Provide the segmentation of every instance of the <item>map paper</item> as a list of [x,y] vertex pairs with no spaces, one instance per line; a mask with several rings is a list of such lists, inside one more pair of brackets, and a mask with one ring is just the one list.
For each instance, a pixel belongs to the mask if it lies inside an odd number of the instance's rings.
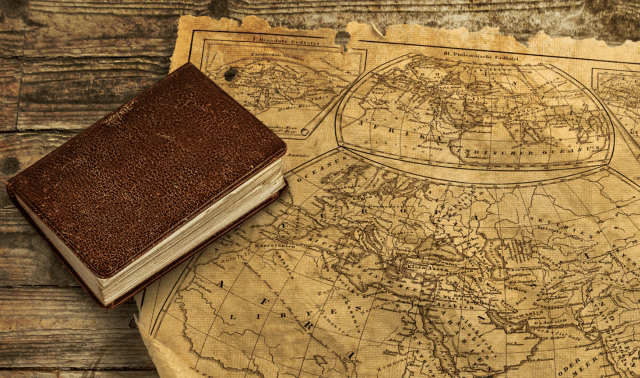
[[410,25],[389,26],[383,36],[373,25],[349,24],[350,41],[344,47],[335,44],[333,30],[300,31],[273,27],[251,16],[241,22],[182,17],[171,70],[190,60],[288,143],[284,166],[290,189],[282,198],[137,295],[140,330],[161,376],[258,377],[633,377],[640,375],[640,161],[640,45],[629,42],[616,48],[594,40],[553,39],[541,33],[525,46],[491,28],[470,34],[464,29],[446,31]]

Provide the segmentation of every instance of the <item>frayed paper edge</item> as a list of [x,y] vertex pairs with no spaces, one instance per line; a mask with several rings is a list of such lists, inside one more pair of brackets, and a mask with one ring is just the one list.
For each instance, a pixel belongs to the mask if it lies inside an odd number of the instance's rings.
[[136,318],[135,320],[145,345],[154,364],[161,378],[202,378],[202,375],[196,372],[179,356],[169,348],[146,332],[147,327]]

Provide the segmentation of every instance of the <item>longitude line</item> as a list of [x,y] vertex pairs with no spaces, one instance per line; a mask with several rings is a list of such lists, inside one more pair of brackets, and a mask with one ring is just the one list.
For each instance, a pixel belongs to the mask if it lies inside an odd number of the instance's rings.
[[[500,224],[501,217],[500,214],[498,193],[497,188],[494,189],[495,197],[495,201],[497,211],[498,219],[499,237],[500,242],[503,243],[503,235],[502,228]],[[504,360],[505,374],[508,364],[508,333],[505,336],[505,362]],[[503,300],[506,306],[507,303],[506,292],[506,284],[503,279]],[[502,271],[501,275],[506,275],[506,267],[504,263],[504,256],[502,256],[503,266],[501,267]]]
[[[262,325],[259,335],[261,335],[265,326],[270,314],[274,311],[272,311],[276,301],[274,301]],[[335,288],[335,285],[340,276],[339,274],[334,281],[332,285],[331,291],[328,295],[323,306],[323,310]],[[301,257],[296,264],[292,271],[294,273],[301,274],[294,271],[302,260],[307,254],[307,251],[312,247],[307,247]],[[287,278],[278,295],[278,298],[282,292],[285,288],[287,284],[290,280],[291,279]],[[255,347],[256,349],[259,338],[257,338],[250,356],[254,357]],[[321,190],[326,191],[323,186],[318,188],[312,195],[307,198],[308,199],[314,196],[317,192]],[[299,374],[301,374],[304,363],[304,357],[306,354],[306,350],[302,357],[303,359],[300,368]],[[307,346],[307,350],[313,334],[313,331],[310,336],[308,345]],[[245,378],[248,373],[248,368],[245,374]],[[344,219],[345,215],[339,220]],[[323,313],[321,309],[319,313]],[[339,244],[338,242],[335,243]]]
[[[612,257],[614,255],[615,249],[611,243],[611,241],[607,237],[604,231],[600,226],[598,222],[593,222],[598,228],[609,246],[610,250],[609,253]],[[626,282],[631,282],[627,276],[627,269],[622,263],[617,256],[613,260],[617,262],[621,269],[623,277],[628,281]],[[574,195],[579,201],[587,212],[591,213],[582,200],[568,184],[566,181],[565,184]],[[604,338],[601,337],[603,345],[603,349],[607,352],[607,346],[604,341]],[[634,292],[632,292],[636,303],[638,303],[638,300]],[[594,316],[594,321],[596,321],[596,324],[600,330],[597,320],[597,316]]]
[[[246,268],[249,262],[258,252],[263,247],[259,247],[249,258],[246,263],[244,263],[242,268],[229,287],[229,289],[222,300],[220,308],[225,301],[236,282],[242,273]],[[210,336],[209,335],[215,323],[216,318],[214,318],[208,331],[199,353],[197,353],[197,359],[194,365],[196,368],[200,358],[200,356],[206,344],[207,340]],[[279,222],[282,223],[288,218],[288,214]],[[313,194],[303,201],[303,203],[317,192],[317,189]],[[245,375],[246,377],[246,372]]]
[[[444,202],[449,191],[450,186],[448,183],[442,195],[437,202]],[[433,254],[433,250],[435,242],[435,239],[429,247],[429,251],[428,255],[429,257]],[[419,298],[419,302],[421,301],[420,297],[422,297],[422,295],[425,283],[424,276],[423,279]],[[430,296],[433,298],[437,289],[438,285],[436,283],[436,287]],[[409,348],[408,354],[410,352],[411,346],[411,339],[410,337],[408,349]],[[404,368],[406,372],[406,367],[409,363],[408,358]],[[416,315],[416,316],[420,316],[420,309]],[[445,185],[441,183],[436,185],[440,186]],[[419,350],[423,348],[415,348]],[[417,306],[420,307],[420,305]]]
[[[544,107],[544,105],[535,88],[532,84],[526,77],[523,72],[522,72],[518,66],[514,66],[518,71],[524,80],[528,83],[530,88],[532,89],[532,93],[535,94],[538,100],[538,104],[543,107]],[[544,113],[544,117],[548,125],[549,139],[550,140],[546,143],[549,145],[549,152],[548,150],[549,157],[547,161],[547,165],[550,165],[551,158],[552,144],[551,145],[552,139],[552,134],[551,125],[549,125],[548,119]]]
[[[471,231],[471,224],[473,212],[473,207],[471,202],[469,205],[469,231],[467,237],[467,248],[471,247],[470,244],[472,229]],[[462,323],[462,319],[464,303],[464,289],[461,293],[461,299],[462,305],[461,303],[460,309],[459,322]],[[458,339],[457,344],[458,350],[460,347],[460,340],[461,334],[460,329],[461,325],[458,328]],[[466,273],[466,271],[469,263],[467,258],[465,255],[465,261],[464,268]],[[457,366],[459,351],[457,351],[455,359],[456,368],[457,370]],[[467,193],[464,190],[463,193]],[[471,197],[471,195],[468,196]]]
[[[382,289],[379,286],[373,296],[372,303],[362,328],[362,333],[358,341],[358,345],[357,345],[354,357],[354,361],[357,361],[357,357],[359,352],[361,343],[364,336],[364,334],[368,320],[372,312],[373,307],[375,304],[376,298],[378,294]],[[378,287],[384,279],[384,274],[381,274],[380,280],[378,283]],[[382,202],[383,203],[392,195],[389,193]],[[406,175],[400,175],[397,182],[400,182],[400,178],[406,178]],[[354,369],[351,375],[351,378],[356,373],[356,369]],[[384,208],[375,213],[379,213],[384,212]]]

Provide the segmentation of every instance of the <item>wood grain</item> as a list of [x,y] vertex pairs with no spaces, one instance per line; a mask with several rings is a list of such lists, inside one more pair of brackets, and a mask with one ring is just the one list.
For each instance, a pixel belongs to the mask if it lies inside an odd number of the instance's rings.
[[37,132],[25,133],[17,132],[19,133],[0,133],[0,233],[5,232],[26,232],[32,230],[32,228],[27,221],[19,212],[10,200],[6,192],[5,184],[8,179],[32,164],[71,138],[76,133],[62,133],[58,132],[38,133]]
[[85,1],[81,2],[69,0],[52,1],[42,0],[39,1],[31,1],[31,13],[39,12],[61,14],[103,14],[129,17],[133,15],[152,16],[178,17],[186,13],[197,12],[201,13],[205,11],[210,1],[194,0],[173,1],[159,0],[142,2],[134,0],[106,1]]
[[48,286],[81,287],[59,260],[40,236],[34,231],[21,233],[0,233],[0,287],[8,288],[26,286]]
[[146,88],[167,75],[176,37],[179,16],[183,14],[197,15],[206,13],[209,2],[205,0],[165,1],[141,2],[126,0],[116,2],[106,1],[30,1],[29,16],[31,21],[43,26],[26,29],[24,40],[24,63],[17,128],[21,130],[52,129],[84,129]]
[[197,15],[206,9],[208,0],[185,0],[180,2],[162,1],[143,2],[122,0],[117,2],[107,1],[63,1],[31,1],[29,11],[30,19],[44,26],[26,31],[24,50],[24,54],[27,59],[61,57],[130,57],[139,56],[168,58],[172,52],[177,30],[179,16],[183,14]]
[[137,311],[135,303],[130,301],[111,311],[101,310],[80,287],[19,287],[17,288],[0,288],[0,332],[2,339],[0,346],[0,367],[26,368],[50,367],[55,366],[68,368],[97,370],[131,368],[139,370],[150,370],[154,367],[141,339],[132,317]]
[[0,131],[16,130],[19,101],[20,86],[23,57],[23,47],[25,39],[25,31],[28,26],[24,19],[26,8],[22,6],[19,2],[14,2],[0,1]]
[[388,26],[398,24],[416,24],[437,28],[453,29],[463,27],[474,32],[485,27],[498,27],[502,33],[512,35],[522,43],[541,31],[556,37],[596,38],[615,45],[623,43],[626,39],[637,40],[640,36],[640,4],[634,1],[587,0],[552,1],[524,0],[519,1],[503,0],[454,1],[436,0],[425,2],[417,0],[380,1],[373,0],[331,1],[303,0],[288,1],[276,0],[229,0],[213,2],[226,5],[210,8],[218,10],[215,15],[241,19],[249,15],[255,15],[267,20],[273,25],[305,29],[324,27],[342,30],[352,21],[375,24],[382,32]]
[[17,129],[17,117],[22,69],[22,63],[21,59],[13,58],[0,58],[0,131],[13,130]]
[[154,370],[146,370],[130,371],[125,370],[121,371],[117,371],[109,370],[105,371],[87,370],[66,370],[54,369],[15,370],[0,370],[0,377],[7,378],[155,378],[159,377],[158,373]]
[[25,37],[24,24],[21,20],[11,19],[7,19],[5,15],[5,21],[0,23],[0,58],[5,58],[12,59],[21,58],[23,54],[23,48]]
[[142,91],[166,76],[169,68],[169,59],[165,57],[83,57],[82,59],[66,58],[28,60],[24,66],[21,90],[20,109],[17,124],[18,130],[56,129],[61,130],[78,130],[88,127]]

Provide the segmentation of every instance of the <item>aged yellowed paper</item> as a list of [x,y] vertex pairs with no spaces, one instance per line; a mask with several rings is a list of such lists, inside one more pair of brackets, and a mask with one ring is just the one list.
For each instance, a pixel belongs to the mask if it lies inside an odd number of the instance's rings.
[[241,22],[182,17],[171,69],[191,61],[286,141],[290,149],[284,161],[291,190],[278,201],[137,296],[140,307],[140,329],[163,377],[180,376],[257,377],[630,377],[640,375],[640,246],[640,135],[640,44],[629,43],[615,48],[594,40],[552,39],[541,33],[525,46],[491,28],[473,34],[463,30],[436,30],[413,25],[389,26],[383,36],[373,25],[349,24],[350,41],[345,47],[334,44],[335,30],[300,31],[274,28],[254,17]]

